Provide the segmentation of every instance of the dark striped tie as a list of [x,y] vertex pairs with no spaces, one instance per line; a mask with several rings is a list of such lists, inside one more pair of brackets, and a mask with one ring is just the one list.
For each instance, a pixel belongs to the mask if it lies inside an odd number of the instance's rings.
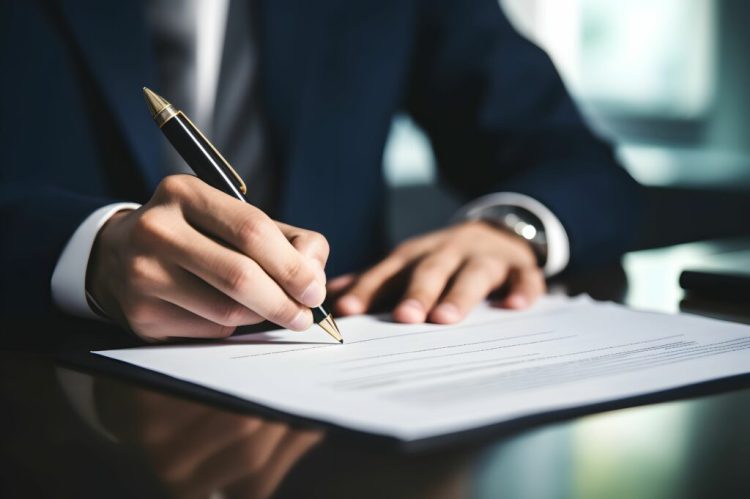
[[245,180],[248,187],[248,199],[255,205],[266,211],[273,211],[273,169],[269,163],[259,100],[259,88],[257,75],[258,59],[257,45],[254,37],[252,3],[247,0],[230,0],[225,38],[214,111],[212,136],[216,146],[237,171]]

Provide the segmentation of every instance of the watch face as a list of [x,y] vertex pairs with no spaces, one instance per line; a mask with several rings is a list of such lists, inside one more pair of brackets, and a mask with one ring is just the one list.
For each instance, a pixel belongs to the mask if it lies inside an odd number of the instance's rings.
[[506,230],[525,240],[530,244],[536,255],[540,266],[543,266],[546,261],[547,249],[546,235],[541,220],[528,210],[519,207],[518,206],[494,206],[488,207],[482,210],[478,218],[482,219]]

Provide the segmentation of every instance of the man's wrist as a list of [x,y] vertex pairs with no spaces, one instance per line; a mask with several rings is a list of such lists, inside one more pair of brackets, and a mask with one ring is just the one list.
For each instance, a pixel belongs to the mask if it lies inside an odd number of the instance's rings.
[[520,239],[529,245],[540,268],[544,268],[547,260],[548,247],[545,230],[541,220],[528,210],[517,206],[509,205],[492,205],[476,213],[476,219],[482,220]]
[[138,209],[141,205],[134,203],[114,203],[97,209],[81,223],[69,240],[59,258],[54,270],[51,280],[51,291],[53,302],[56,306],[66,313],[80,317],[100,319],[100,315],[92,309],[87,298],[86,277],[89,259],[96,238],[100,230],[111,217],[120,211]]
[[[483,218],[481,214],[493,207],[517,207],[528,211],[541,223],[546,241],[546,259],[543,266],[545,275],[552,276],[562,271],[568,264],[570,252],[570,247],[567,232],[558,218],[544,205],[535,199],[523,194],[510,192],[498,192],[481,197],[467,204],[459,210],[454,219],[459,220],[476,219]],[[521,230],[525,227],[521,225]]]

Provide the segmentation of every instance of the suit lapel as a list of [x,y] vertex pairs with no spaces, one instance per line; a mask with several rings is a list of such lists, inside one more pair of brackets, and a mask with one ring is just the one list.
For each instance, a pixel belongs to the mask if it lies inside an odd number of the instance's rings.
[[71,26],[73,34],[112,114],[115,124],[124,137],[149,189],[153,189],[162,176],[158,168],[159,151],[161,138],[150,119],[142,97],[142,87],[154,84],[152,53],[144,17],[144,6],[142,0],[107,2],[99,0],[60,0],[61,10],[65,21]]

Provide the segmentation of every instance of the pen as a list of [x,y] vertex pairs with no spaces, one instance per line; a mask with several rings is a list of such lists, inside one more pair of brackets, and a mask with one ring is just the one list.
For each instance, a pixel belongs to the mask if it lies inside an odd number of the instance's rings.
[[[195,126],[187,116],[163,98],[144,86],[143,90],[145,99],[154,120],[171,144],[201,180],[215,188],[244,202],[248,202],[245,196],[247,189],[242,179],[199,129]],[[333,317],[321,306],[311,308],[314,320],[323,330],[342,344],[343,338]]]

